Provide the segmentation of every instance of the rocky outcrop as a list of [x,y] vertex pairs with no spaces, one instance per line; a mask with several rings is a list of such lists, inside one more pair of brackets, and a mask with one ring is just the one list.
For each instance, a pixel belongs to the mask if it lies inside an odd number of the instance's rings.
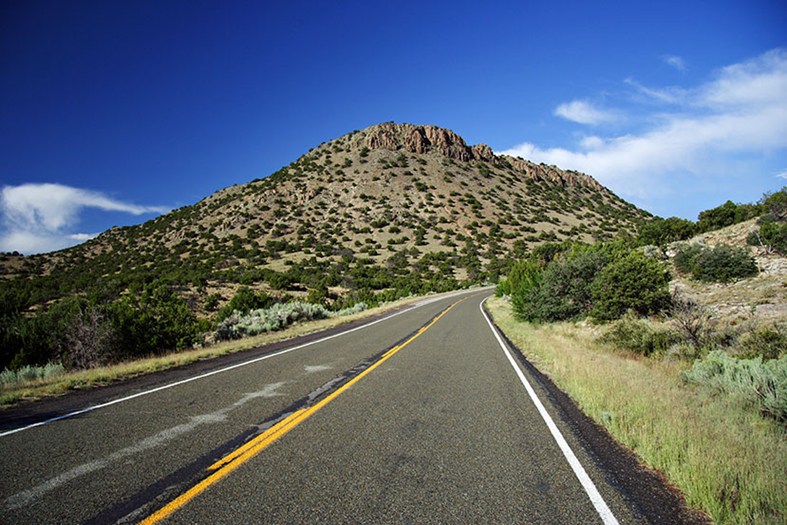
[[599,183],[593,178],[585,174],[574,171],[565,171],[553,166],[542,164],[537,164],[519,157],[502,156],[515,170],[521,172],[538,181],[547,181],[564,187],[568,186],[575,187],[586,187],[600,191],[608,191]]
[[484,144],[468,146],[462,137],[450,130],[430,125],[400,124],[389,122],[367,128],[364,133],[356,142],[357,147],[366,147],[370,149],[383,149],[391,151],[402,151],[418,154],[426,154],[432,152],[454,159],[466,162],[473,161],[480,161],[496,163],[502,161],[518,172],[537,181],[547,181],[563,187],[585,187],[601,191],[605,188],[590,176],[575,171],[565,171],[553,166],[538,164],[516,157],[496,156],[491,148]]
[[465,142],[463,138],[450,130],[431,125],[421,126],[409,124],[398,124],[390,122],[370,127],[367,131],[363,145],[371,149],[386,149],[392,151],[402,150],[413,153],[422,154],[433,152],[461,161],[481,160],[492,161],[495,157],[490,147],[482,144],[470,147]]

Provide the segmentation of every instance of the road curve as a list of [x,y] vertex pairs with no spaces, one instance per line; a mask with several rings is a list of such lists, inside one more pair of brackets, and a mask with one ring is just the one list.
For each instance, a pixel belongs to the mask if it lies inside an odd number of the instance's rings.
[[68,409],[37,418],[52,422],[28,428],[32,420],[2,421],[0,464],[4,475],[0,491],[0,523],[508,523],[634,523],[681,522],[679,515],[656,514],[627,488],[641,472],[609,470],[532,371],[511,355],[479,307],[487,291],[435,299],[369,326],[304,344],[297,340],[263,355],[157,386],[135,386],[101,402],[102,407],[59,419]]

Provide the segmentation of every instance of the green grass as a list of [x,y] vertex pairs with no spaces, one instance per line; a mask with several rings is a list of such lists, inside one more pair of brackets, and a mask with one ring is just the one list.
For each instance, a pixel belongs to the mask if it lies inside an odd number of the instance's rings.
[[497,324],[534,364],[575,400],[586,414],[605,427],[620,442],[635,452],[645,465],[664,473],[669,481],[683,492],[689,506],[706,511],[717,524],[764,524],[785,523],[787,516],[787,437],[780,426],[730,398],[710,394],[707,390],[683,384],[679,376],[686,363],[644,358],[633,353],[621,352],[599,342],[593,327],[582,324],[562,323],[537,326],[519,322],[513,318],[510,305],[503,298],[492,298],[487,304]]

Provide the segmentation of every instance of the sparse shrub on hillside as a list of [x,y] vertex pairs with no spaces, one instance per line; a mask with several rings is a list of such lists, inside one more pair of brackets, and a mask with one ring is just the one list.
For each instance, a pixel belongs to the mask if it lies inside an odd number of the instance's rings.
[[769,253],[779,253],[783,255],[787,255],[787,223],[779,223],[771,221],[764,221],[756,231],[751,233],[748,238],[748,244],[755,246],[762,246],[766,248]]
[[783,187],[780,191],[764,195],[761,201],[764,213],[758,222],[760,226],[758,231],[752,233],[749,237],[748,242],[752,245],[756,245],[765,246],[769,252],[777,252],[783,255],[787,255],[787,187]]
[[715,208],[700,212],[696,226],[698,234],[719,229],[754,218],[762,214],[763,210],[762,205],[756,204],[736,204],[729,200],[727,202]]
[[783,425],[787,424],[787,356],[764,361],[759,357],[752,359],[741,359],[733,357],[720,350],[715,350],[702,359],[696,361],[691,369],[683,372],[682,377],[685,382],[704,386],[718,393],[726,395],[757,408],[762,414],[774,419]]
[[677,269],[682,273],[688,273],[696,280],[711,282],[727,282],[756,275],[758,271],[756,264],[746,249],[732,247],[728,245],[721,244],[711,248],[695,244],[679,248],[674,260]]
[[217,309],[218,305],[222,298],[222,296],[218,293],[213,293],[208,296],[205,301],[204,308],[208,311],[214,311]]

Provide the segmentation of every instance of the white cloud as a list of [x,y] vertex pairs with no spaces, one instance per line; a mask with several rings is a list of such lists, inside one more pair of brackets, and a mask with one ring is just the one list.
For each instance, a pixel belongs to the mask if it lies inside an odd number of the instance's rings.
[[783,155],[787,146],[787,50],[774,50],[752,60],[723,68],[705,84],[689,88],[645,88],[630,79],[625,82],[660,104],[679,105],[672,112],[654,111],[652,104],[641,104],[636,108],[639,112],[638,129],[624,135],[604,137],[594,136],[582,138],[575,148],[564,147],[545,149],[531,143],[521,144],[502,153],[523,157],[588,173],[623,196],[643,198],[664,192],[664,188],[679,188],[683,182],[675,177],[697,175],[720,178],[732,170],[734,161],[742,157],[758,158]]
[[581,100],[575,100],[570,102],[559,105],[555,110],[555,115],[580,124],[595,125],[610,122],[617,120],[617,116],[613,113],[596,108],[591,103]]
[[136,215],[166,213],[167,209],[162,207],[134,205],[111,198],[99,192],[57,184],[25,184],[17,186],[5,186],[0,193],[0,212],[2,216],[3,230],[0,234],[0,251],[19,251],[26,254],[38,253],[60,249],[94,238],[98,234],[77,233],[69,231],[79,223],[80,212],[86,208],[93,208],[109,212],[121,212]]
[[685,61],[682,57],[674,55],[666,55],[662,57],[664,63],[680,71],[685,71],[687,68]]
[[787,170],[782,170],[781,172],[776,175],[776,177],[780,178],[787,179]]

